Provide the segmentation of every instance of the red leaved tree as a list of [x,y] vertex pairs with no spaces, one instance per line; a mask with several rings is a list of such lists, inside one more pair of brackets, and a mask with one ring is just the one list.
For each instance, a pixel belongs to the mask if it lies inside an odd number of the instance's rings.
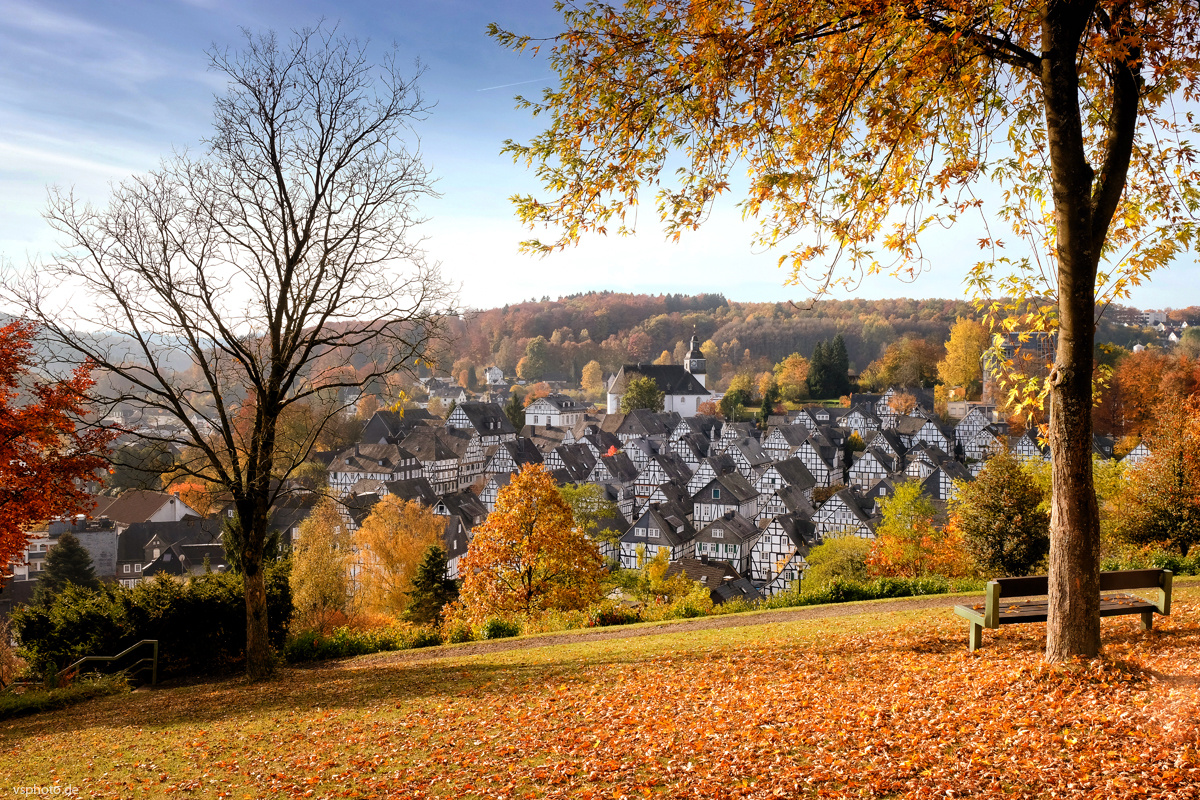
[[26,529],[36,521],[87,511],[93,504],[80,482],[95,476],[96,471],[106,466],[104,456],[115,432],[77,426],[76,421],[84,412],[85,394],[92,384],[89,367],[79,366],[68,380],[45,384],[31,379],[34,367],[32,339],[37,329],[32,324],[17,321],[0,328],[0,566],[10,563],[26,549]]

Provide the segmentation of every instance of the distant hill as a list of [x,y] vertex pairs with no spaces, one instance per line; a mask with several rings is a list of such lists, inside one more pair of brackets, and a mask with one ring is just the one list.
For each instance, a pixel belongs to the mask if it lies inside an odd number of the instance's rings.
[[[763,370],[794,352],[809,357],[818,343],[842,334],[846,341],[852,371],[858,372],[881,355],[887,344],[906,335],[943,343],[956,317],[979,318],[975,307],[966,300],[901,298],[874,300],[823,301],[806,307],[783,303],[741,303],[716,294],[686,295],[649,295],[606,292],[592,292],[551,300],[531,301],[492,309],[471,311],[452,325],[452,343],[439,354],[438,363],[455,377],[468,366],[480,367],[495,364],[511,375],[535,338],[543,337],[545,367],[539,378],[578,381],[584,364],[596,359],[608,373],[625,363],[655,360],[664,350],[679,364],[680,348],[695,332],[701,342],[712,342],[720,356],[709,372]],[[1125,345],[1136,342],[1139,331],[1104,322],[1099,339]]]

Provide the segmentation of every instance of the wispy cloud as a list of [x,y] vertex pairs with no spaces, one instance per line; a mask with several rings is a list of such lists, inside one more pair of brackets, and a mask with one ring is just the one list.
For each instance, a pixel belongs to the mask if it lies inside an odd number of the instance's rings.
[[487,87],[475,90],[477,92],[482,92],[522,85],[538,82],[545,82],[550,79],[544,77],[540,78],[527,80]]

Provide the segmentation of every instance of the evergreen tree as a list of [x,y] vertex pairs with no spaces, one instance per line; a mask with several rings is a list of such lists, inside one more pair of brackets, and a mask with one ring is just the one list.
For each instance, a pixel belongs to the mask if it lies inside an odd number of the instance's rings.
[[835,336],[828,352],[830,363],[830,397],[839,397],[850,393],[849,368],[849,360],[844,337],[840,333]]
[[413,589],[409,594],[410,600],[404,618],[419,624],[432,624],[438,621],[445,605],[457,599],[458,593],[457,582],[447,576],[447,553],[439,546],[434,545],[427,548],[412,580]]
[[526,425],[525,416],[525,411],[521,396],[515,390],[510,396],[509,400],[505,405],[503,409],[505,414],[518,432]]
[[44,569],[39,576],[36,589],[36,602],[43,604],[47,603],[59,592],[69,584],[91,589],[99,589],[100,583],[96,576],[91,557],[75,535],[69,531],[62,534],[55,545],[47,553]]
[[832,366],[830,347],[826,341],[820,341],[816,346],[811,357],[807,379],[809,394],[815,399],[823,399],[829,397],[829,385]]

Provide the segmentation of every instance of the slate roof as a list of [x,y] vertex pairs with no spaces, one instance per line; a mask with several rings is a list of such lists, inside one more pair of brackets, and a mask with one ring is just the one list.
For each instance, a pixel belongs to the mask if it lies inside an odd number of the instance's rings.
[[682,574],[688,579],[702,584],[711,590],[717,588],[725,583],[741,579],[740,575],[728,562],[718,561],[711,561],[706,557],[701,559],[691,558],[682,558],[670,564],[664,574],[667,578]]
[[445,429],[425,428],[414,431],[402,441],[403,448],[409,452],[422,464],[455,459],[459,461],[463,457],[470,442],[470,434],[456,429]]
[[663,415],[647,409],[635,409],[624,415],[620,424],[613,432],[620,436],[645,437],[665,437],[669,435],[673,426],[668,424],[669,420]]
[[601,460],[612,478],[621,483],[630,483],[636,480],[639,471],[625,452],[619,452],[612,456],[602,455]]
[[759,496],[759,492],[752,487],[740,473],[733,472],[716,477],[700,490],[699,494],[703,493],[708,487],[715,483],[728,492],[730,496],[740,504]]
[[804,424],[793,424],[791,425],[780,426],[774,430],[778,431],[787,445],[793,447],[797,447],[803,444],[809,437],[810,431]]
[[353,473],[357,472],[368,473],[393,472],[411,467],[404,464],[413,461],[416,457],[405,448],[395,444],[357,444],[339,453],[328,467],[330,472]]
[[483,436],[490,436],[515,434],[516,430],[499,404],[467,401],[460,403],[455,409],[455,414],[461,411],[465,415],[475,431]]
[[815,524],[809,516],[792,513],[778,516],[768,522],[774,522],[779,524],[801,556],[806,557],[812,548],[821,543],[821,538],[816,532]]
[[669,395],[706,395],[710,393],[698,380],[681,365],[660,365],[640,363],[623,365],[608,386],[608,393],[623,395],[629,381],[641,377],[648,377],[654,380],[659,390]]
[[568,432],[566,428],[551,426],[535,426],[526,424],[519,433],[521,437],[532,441],[536,447],[543,452],[550,451],[562,444]]
[[431,507],[439,497],[426,477],[421,476],[416,478],[394,481],[388,481],[383,484],[388,494],[392,495],[405,502],[414,501]]
[[528,464],[540,464],[544,461],[542,454],[531,439],[521,437],[514,440],[501,442],[500,446],[507,450],[510,456],[519,468]]
[[141,522],[132,524],[117,536],[117,562],[145,562],[145,547],[156,537],[167,547],[186,544],[209,544],[220,541],[224,521],[217,519],[201,519],[194,518],[176,522]]
[[802,460],[794,456],[777,462],[772,465],[787,484],[802,490],[810,489],[816,486],[817,481],[805,465]]

